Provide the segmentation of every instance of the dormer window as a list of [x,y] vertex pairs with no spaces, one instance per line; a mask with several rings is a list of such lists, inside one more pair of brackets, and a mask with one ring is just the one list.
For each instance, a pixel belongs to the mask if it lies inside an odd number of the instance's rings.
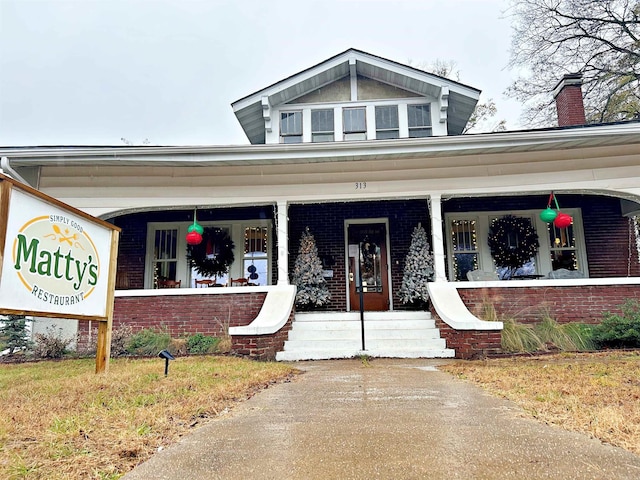
[[294,111],[292,112],[281,112],[280,119],[280,139],[281,143],[302,143],[302,111]]
[[397,105],[392,105],[388,106],[375,106],[376,130],[376,139],[395,139],[399,138],[399,130],[398,107]]
[[312,110],[311,113],[312,137],[312,142],[316,143],[319,142],[330,142],[334,141],[334,109],[322,109],[320,110]]
[[354,140],[366,140],[366,111],[365,107],[358,107],[354,108],[345,108],[343,111],[343,119],[344,139],[345,141]]
[[423,137],[427,137],[432,135],[431,117],[429,104],[421,104],[417,105],[407,105],[408,116],[409,138]]

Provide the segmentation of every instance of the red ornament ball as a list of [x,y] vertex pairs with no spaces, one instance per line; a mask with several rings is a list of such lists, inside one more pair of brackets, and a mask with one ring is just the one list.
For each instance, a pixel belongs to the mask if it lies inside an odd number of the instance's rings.
[[186,241],[188,245],[198,245],[202,242],[203,238],[201,234],[194,230],[186,234]]
[[556,227],[561,228],[566,228],[568,227],[572,224],[573,220],[571,216],[565,213],[558,213],[558,214],[553,222]]

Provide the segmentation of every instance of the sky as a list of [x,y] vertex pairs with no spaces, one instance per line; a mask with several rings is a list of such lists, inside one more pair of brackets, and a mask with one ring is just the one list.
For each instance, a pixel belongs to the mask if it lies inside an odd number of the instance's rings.
[[521,105],[502,94],[515,76],[507,67],[511,37],[506,0],[155,0],[0,0],[0,146],[91,145],[232,145],[249,143],[234,115],[230,103],[353,47],[400,63],[427,64],[437,60],[455,62],[461,82],[482,90],[481,101],[493,98],[498,109],[497,119],[505,119],[509,130],[520,128]]

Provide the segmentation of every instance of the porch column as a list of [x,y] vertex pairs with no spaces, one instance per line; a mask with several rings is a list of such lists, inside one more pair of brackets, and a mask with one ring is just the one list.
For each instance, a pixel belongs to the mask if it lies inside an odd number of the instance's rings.
[[277,285],[289,285],[288,272],[288,203],[285,201],[278,201],[277,205],[276,219],[278,259],[277,263],[278,273]]
[[445,264],[445,246],[442,231],[443,231],[442,218],[441,199],[441,195],[430,195],[429,200],[431,222],[432,244],[434,258],[435,282],[447,282]]

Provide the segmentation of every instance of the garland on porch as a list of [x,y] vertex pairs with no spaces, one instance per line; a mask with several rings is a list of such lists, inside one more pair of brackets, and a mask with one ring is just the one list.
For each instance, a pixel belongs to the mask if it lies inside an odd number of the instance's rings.
[[191,267],[195,268],[196,272],[205,277],[211,277],[225,274],[234,260],[234,244],[226,231],[219,228],[205,228],[202,237],[202,242],[196,245],[189,245],[187,248],[187,259]]
[[490,226],[488,238],[488,244],[492,256],[495,262],[498,267],[506,267],[514,271],[528,262],[535,256],[539,248],[538,237],[529,218],[519,217],[512,215],[506,215],[493,221]]

